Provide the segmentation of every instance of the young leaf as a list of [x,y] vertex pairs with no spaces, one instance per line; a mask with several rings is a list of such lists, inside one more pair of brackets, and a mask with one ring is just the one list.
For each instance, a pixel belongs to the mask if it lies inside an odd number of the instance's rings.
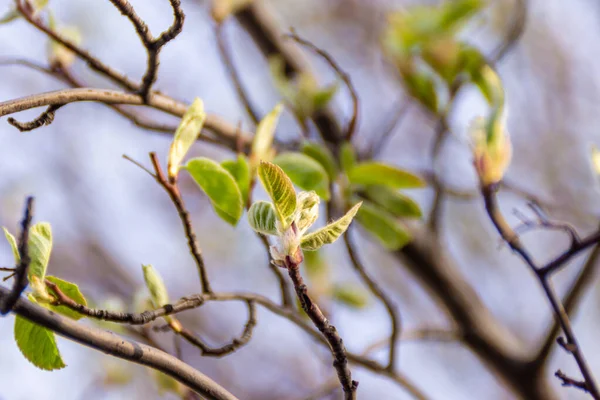
[[145,283],[150,292],[152,301],[154,307],[158,308],[170,303],[167,290],[163,280],[156,270],[154,269],[152,265],[142,265]]
[[339,302],[343,303],[352,308],[361,309],[365,307],[368,303],[368,295],[363,288],[359,287],[355,285],[347,284],[338,284],[333,287],[332,292],[332,297]]
[[188,161],[184,168],[188,171],[194,180],[207,195],[211,201],[213,206],[219,215],[229,223],[235,225],[239,220],[243,212],[243,201],[241,191],[234,177],[224,168],[216,162],[207,158],[200,157]]
[[329,149],[325,145],[321,145],[313,142],[304,141],[302,145],[302,151],[303,153],[319,162],[327,172],[330,180],[332,181],[336,179],[338,174],[338,169],[333,155]]
[[266,161],[270,161],[273,157],[275,152],[273,148],[273,142],[276,128],[280,115],[283,110],[283,104],[277,104],[272,111],[261,120],[256,129],[256,133],[253,139],[251,150],[250,162],[253,172],[261,160]]
[[329,186],[329,178],[327,172],[320,163],[305,154],[292,152],[285,152],[278,155],[273,159],[273,163],[279,166],[297,186],[304,190],[313,190],[322,198],[327,201],[330,197]]
[[263,186],[273,202],[283,229],[287,228],[287,219],[293,215],[296,210],[297,204],[296,194],[292,183],[290,179],[279,166],[268,162],[261,161],[258,170],[258,176]]
[[[61,68],[68,68],[72,64],[76,57],[75,53],[70,50],[58,42],[50,39],[48,49],[48,57],[49,63],[52,67]],[[50,11],[49,16],[49,28],[56,31],[64,37],[76,44],[81,44],[81,32],[75,27],[69,26],[57,26],[53,15]]]
[[[69,282],[53,276],[46,276],[46,280],[47,280],[57,285],[60,290],[66,295],[72,299],[78,304],[87,305],[87,301],[81,292],[76,284]],[[49,308],[54,311],[75,320],[78,320],[86,316],[63,306],[59,306],[49,305]]]
[[66,366],[62,359],[56,343],[55,336],[53,332],[39,325],[33,323],[22,317],[17,315],[15,318],[14,335],[17,345],[24,357],[37,367],[44,370],[55,370],[64,368]]
[[247,202],[251,178],[250,174],[250,170],[248,162],[245,156],[239,153],[237,160],[224,160],[221,164],[235,179],[241,192],[244,204]]
[[426,186],[424,181],[419,177],[411,173],[383,163],[377,162],[366,162],[356,165],[348,174],[350,182],[354,184],[371,185],[381,185],[396,189],[419,188]]
[[304,234],[307,229],[312,226],[318,217],[320,200],[318,195],[313,191],[308,192],[300,192],[297,197],[297,208],[296,212],[297,214],[294,219],[300,235]]
[[15,261],[15,264],[19,264],[20,260],[20,256],[17,243],[15,238],[4,226],[3,229],[6,238],[11,247]]
[[346,231],[363,202],[360,202],[354,206],[342,217],[336,221],[312,233],[306,235],[301,238],[301,249],[311,251],[317,250],[324,245],[333,243]]
[[206,114],[204,110],[202,99],[196,98],[185,113],[177,129],[169,151],[168,160],[168,175],[172,178],[176,177],[181,163],[194,142],[195,142],[200,133],[206,118]]
[[255,231],[265,235],[277,235],[277,213],[272,203],[264,201],[256,201],[250,208],[248,212],[248,220],[251,227]]
[[357,162],[357,159],[355,151],[351,143],[349,142],[345,142],[341,145],[340,154],[340,160],[341,166],[344,172],[349,173],[353,169]]
[[357,218],[358,222],[368,231],[377,238],[384,247],[389,250],[396,250],[402,247],[406,244],[410,242],[411,238],[399,222],[395,220],[394,216],[369,202],[365,202],[358,213]]
[[40,222],[32,226],[29,231],[28,252],[31,260],[28,271],[28,278],[31,283],[33,276],[37,277],[40,281],[44,280],[52,248],[52,236],[51,227],[49,223]]
[[407,196],[400,193],[395,190],[385,186],[367,186],[365,193],[368,198],[396,217],[415,218],[420,218],[422,214],[420,207],[416,202]]

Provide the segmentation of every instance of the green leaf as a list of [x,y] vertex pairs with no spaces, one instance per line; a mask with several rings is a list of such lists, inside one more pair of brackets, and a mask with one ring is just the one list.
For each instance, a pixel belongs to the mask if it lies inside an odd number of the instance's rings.
[[316,278],[323,279],[328,268],[326,261],[322,255],[322,251],[319,250],[315,251],[307,251],[304,255],[304,265],[308,276],[312,281]]
[[211,159],[201,157],[189,160],[184,168],[188,171],[194,180],[207,195],[211,201],[213,206],[219,215],[229,223],[233,225],[237,224],[243,212],[244,205],[240,188],[236,182],[235,178],[223,167]]
[[377,162],[366,162],[356,165],[348,174],[350,182],[354,184],[369,185],[381,185],[396,189],[420,188],[425,186],[424,181],[419,177],[411,173],[383,163]]
[[39,325],[33,323],[18,315],[15,317],[14,336],[18,347],[25,358],[37,367],[44,370],[55,370],[64,368],[66,365],[62,359],[56,343],[55,336],[53,332]]
[[47,268],[52,248],[52,233],[50,223],[41,222],[32,226],[29,231],[28,252],[31,259],[28,272],[28,278],[31,283],[33,276],[38,277],[40,281],[44,281]]
[[292,183],[290,179],[279,166],[268,162],[261,161],[258,170],[258,176],[263,186],[273,202],[284,231],[288,225],[288,218],[292,216],[296,210],[297,204],[296,194]]
[[247,201],[248,197],[251,178],[250,172],[250,168],[247,160],[245,156],[239,153],[237,160],[224,160],[221,164],[235,179],[242,195],[244,205]]
[[296,212],[297,214],[294,219],[300,235],[304,234],[307,229],[312,226],[318,217],[320,200],[318,195],[313,191],[306,192],[304,191],[298,194],[297,199],[297,208]]
[[357,162],[357,157],[354,148],[350,142],[345,142],[341,145],[340,152],[340,161],[342,169],[348,174],[354,167]]
[[420,207],[416,202],[407,196],[400,193],[386,186],[368,186],[365,191],[366,196],[371,200],[396,217],[415,218],[422,218],[422,213]]
[[3,229],[6,238],[11,247],[15,261],[15,265],[20,263],[20,256],[18,246],[15,238],[4,226]]
[[248,220],[251,227],[255,231],[265,235],[277,235],[277,213],[272,203],[264,201],[256,201],[250,208],[248,212]]
[[329,186],[329,180],[327,172],[321,164],[314,159],[304,154],[293,152],[285,152],[278,155],[273,159],[273,163],[277,165],[288,175],[292,182],[302,189],[308,191],[313,190],[322,198],[327,201],[330,197]]
[[333,243],[346,231],[363,202],[360,202],[354,206],[342,217],[336,221],[312,233],[306,235],[301,238],[301,247],[303,250],[312,251],[317,250],[324,245]]
[[383,246],[389,250],[395,250],[399,249],[410,242],[411,238],[409,234],[400,223],[395,220],[393,215],[370,203],[365,201],[357,215],[358,222],[369,232],[376,237]]
[[250,163],[253,171],[255,170],[261,161],[270,161],[273,157],[275,153],[273,146],[273,142],[276,128],[280,115],[283,110],[283,104],[277,104],[272,111],[265,116],[260,122],[257,127],[255,136],[254,136],[251,149]]
[[169,303],[169,299],[167,290],[163,280],[161,277],[152,265],[142,265],[145,283],[150,292],[153,305],[155,308],[159,308]]
[[365,307],[368,303],[368,294],[365,290],[358,286],[346,283],[347,284],[337,284],[333,287],[332,292],[332,297],[339,302],[349,306],[349,307],[357,309],[361,309]]
[[[86,306],[87,302],[85,298],[81,292],[76,284],[69,282],[53,276],[47,276],[45,279],[57,285],[60,290],[66,295],[72,299],[77,303]],[[66,316],[75,320],[78,320],[86,316],[79,313],[70,309],[70,308],[63,306],[55,306],[50,304],[48,308],[56,312]]]
[[332,99],[336,93],[339,87],[338,83],[334,83],[320,89],[315,90],[315,91],[312,95],[312,106],[314,111],[320,110],[327,106],[327,105]]
[[303,153],[319,162],[327,172],[330,180],[333,181],[337,178],[338,170],[335,159],[333,155],[329,149],[325,145],[321,145],[313,142],[304,141],[302,145],[302,149],[301,149]]
[[177,129],[169,151],[168,160],[168,171],[169,177],[174,178],[177,176],[179,168],[185,156],[199,135],[204,124],[206,116],[202,99],[196,98],[185,113]]
[[404,83],[409,93],[418,100],[428,109],[434,113],[438,111],[438,100],[435,80],[429,73],[416,71],[411,71],[402,73]]
[[157,386],[159,396],[163,397],[162,396],[170,392],[182,398],[186,392],[185,387],[175,379],[157,370],[151,370],[154,380]]

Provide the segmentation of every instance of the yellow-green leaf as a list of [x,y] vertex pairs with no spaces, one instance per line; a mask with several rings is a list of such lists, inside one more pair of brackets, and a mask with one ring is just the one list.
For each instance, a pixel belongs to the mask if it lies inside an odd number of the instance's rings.
[[272,200],[276,210],[283,229],[287,229],[287,219],[292,216],[296,210],[297,204],[296,194],[292,183],[290,179],[280,167],[272,163],[261,161],[258,170],[258,175],[261,182],[267,193]]
[[15,261],[15,265],[20,263],[20,256],[18,246],[15,238],[4,226],[3,229],[6,238],[12,250]]
[[357,159],[355,151],[351,143],[349,142],[345,142],[341,145],[340,152],[340,160],[341,166],[344,171],[347,174],[353,169],[357,162]]
[[277,213],[272,203],[264,201],[256,201],[250,208],[248,212],[248,220],[251,227],[255,231],[265,235],[277,235]]
[[169,303],[169,298],[168,293],[166,287],[162,278],[152,265],[142,265],[145,283],[150,292],[153,305],[155,308],[159,308]]
[[303,250],[312,251],[317,250],[324,245],[333,243],[346,231],[362,204],[362,201],[354,206],[342,217],[336,221],[316,231],[306,235],[301,238],[301,247]]
[[411,238],[409,234],[398,221],[396,221],[393,215],[378,207],[366,201],[357,214],[357,221],[369,232],[378,239],[381,244],[388,250],[395,250],[399,249],[410,242]]
[[426,186],[424,181],[419,177],[407,171],[394,167],[390,165],[378,162],[365,162],[357,165],[352,169],[348,175],[350,182],[354,184],[367,185],[381,185],[396,189],[419,188]]
[[322,198],[327,201],[330,197],[329,186],[329,178],[327,172],[321,164],[311,157],[301,153],[291,152],[285,152],[276,156],[272,162],[280,167],[286,173],[293,183],[297,185],[301,189],[309,191],[313,190]]
[[239,220],[243,212],[244,204],[241,191],[235,179],[229,171],[213,160],[201,157],[190,160],[184,167],[190,174],[194,180],[206,194],[209,198],[218,215],[225,219],[229,224],[235,225]]
[[224,160],[221,164],[235,179],[241,192],[244,204],[245,204],[248,198],[250,183],[251,179],[250,172],[250,168],[247,160],[245,156],[239,153],[237,160]]
[[199,135],[204,124],[206,116],[202,99],[196,98],[185,113],[177,129],[172,143],[170,149],[168,157],[168,171],[169,177],[174,178],[177,176],[179,168],[185,156]]
[[333,181],[337,178],[338,173],[338,169],[333,155],[329,149],[325,145],[321,145],[313,142],[304,141],[302,145],[302,151],[303,153],[319,162],[327,172],[330,180]]
[[[46,280],[47,280],[57,285],[60,290],[66,295],[77,303],[86,306],[87,302],[85,298],[81,292],[76,284],[69,282],[53,276],[46,276]],[[78,320],[86,316],[79,313],[70,309],[70,308],[63,306],[56,306],[51,304],[47,307],[54,311],[61,314],[73,319]]]
[[17,345],[24,357],[34,365],[39,368],[45,370],[55,370],[64,368],[66,365],[62,359],[56,343],[56,339],[53,332],[22,317],[17,315],[15,318],[14,335]]
[[422,214],[420,207],[416,202],[407,196],[395,190],[385,186],[367,186],[365,192],[366,196],[371,200],[396,217],[413,218],[420,218]]
[[361,309],[365,307],[368,303],[369,298],[367,292],[361,287],[346,283],[344,284],[336,284],[332,289],[332,296],[335,300],[348,306],[357,309]]
[[283,105],[278,103],[270,113],[269,113],[261,120],[256,129],[256,133],[253,139],[251,150],[250,162],[252,170],[254,171],[261,161],[269,161],[273,158],[275,151],[273,148],[273,142],[276,128],[280,115],[283,110]]
[[28,250],[30,258],[30,263],[28,271],[28,278],[31,283],[33,276],[37,277],[40,281],[44,280],[52,248],[52,233],[50,223],[41,222],[32,226],[29,231]]

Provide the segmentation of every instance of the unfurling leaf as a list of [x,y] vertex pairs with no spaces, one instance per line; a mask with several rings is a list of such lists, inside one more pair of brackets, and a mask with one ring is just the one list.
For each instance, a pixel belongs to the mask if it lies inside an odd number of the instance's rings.
[[248,220],[251,227],[255,231],[265,235],[277,235],[277,213],[272,203],[264,201],[256,201],[250,208],[248,212]]
[[318,217],[320,200],[318,195],[313,191],[308,192],[300,192],[297,197],[297,206],[296,215],[294,219],[299,235],[303,235],[306,230],[311,226],[312,226]]
[[181,164],[185,156],[199,135],[204,124],[206,116],[202,99],[196,98],[185,113],[175,133],[174,138],[169,151],[168,160],[168,174],[171,179],[176,178]]
[[235,179],[241,192],[244,205],[247,201],[248,197],[251,178],[250,174],[250,170],[248,162],[245,156],[239,153],[237,160],[224,160],[221,164]]
[[307,234],[301,238],[301,249],[311,251],[317,250],[324,245],[333,243],[346,231],[362,204],[362,201],[354,206],[342,217],[336,221],[314,232]]
[[219,164],[211,159],[201,157],[190,160],[183,168],[187,170],[195,181],[206,194],[209,198],[215,210],[219,216],[232,225],[236,225],[242,215],[244,204],[240,188],[232,174]]
[[400,223],[396,221],[393,215],[368,202],[365,202],[357,214],[357,221],[368,231],[377,238],[384,247],[389,250],[395,250],[399,249],[411,241],[411,237]]
[[22,317],[17,315],[15,318],[14,335],[17,345],[24,357],[37,367],[44,370],[55,370],[64,368],[66,366],[62,359],[56,343],[56,339],[53,332]]
[[313,190],[322,198],[327,201],[330,197],[329,188],[329,180],[327,172],[320,163],[305,154],[292,152],[285,152],[276,156],[272,162],[280,167],[288,176],[294,184],[304,190]]
[[349,142],[345,142],[341,145],[340,154],[340,161],[342,169],[348,174],[355,166],[357,162],[357,159],[355,151],[351,143]]
[[384,209],[392,214],[396,217],[413,218],[420,218],[422,214],[420,207],[416,202],[407,196],[400,193],[395,190],[385,186],[368,186],[365,191],[366,196],[372,201],[380,206]]
[[[67,296],[73,300],[77,303],[85,306],[87,303],[86,299],[80,291],[78,286],[75,284],[61,279],[53,276],[47,276],[45,279],[57,285],[60,290]],[[86,316],[84,315],[72,310],[65,306],[56,306],[51,304],[48,306],[51,310],[73,319],[78,320]]]
[[362,288],[355,285],[347,284],[338,284],[333,287],[332,292],[332,297],[339,302],[347,305],[352,308],[361,309],[365,307],[368,303],[368,293]]
[[15,238],[4,226],[3,229],[6,238],[8,242],[11,247],[15,261],[15,265],[19,264],[20,262],[20,256],[18,246]]
[[[30,10],[33,17],[37,17],[40,11],[44,9],[48,5],[48,0],[30,0],[25,3],[25,8]],[[0,25],[8,23],[13,21],[21,17],[21,13],[14,7],[8,11],[4,16],[0,17]]]
[[296,194],[292,183],[290,179],[279,166],[268,162],[261,161],[258,170],[258,175],[261,182],[267,193],[272,200],[278,215],[278,217],[282,225],[282,229],[285,230],[288,224],[287,220],[294,214],[297,204]]
[[261,161],[269,161],[275,156],[275,150],[273,147],[273,142],[276,128],[280,115],[283,110],[283,104],[277,104],[272,111],[263,118],[257,126],[255,135],[252,142],[250,160],[250,164],[252,171],[255,171]]
[[32,226],[29,231],[28,251],[30,258],[30,263],[28,271],[28,278],[31,283],[33,276],[37,277],[42,283],[44,280],[52,249],[52,233],[50,223],[41,222]]
[[313,142],[304,141],[302,145],[302,151],[303,153],[319,162],[327,172],[331,181],[333,181],[337,178],[338,170],[335,159],[333,155],[329,149],[325,145],[321,145]]
[[161,277],[152,265],[142,265],[145,283],[151,295],[151,298],[154,308],[159,308],[169,303],[169,299],[167,290],[164,282]]
[[420,188],[425,186],[424,181],[419,177],[411,173],[384,163],[376,162],[364,162],[355,166],[348,174],[350,182],[354,184],[369,185],[381,185],[396,189]]
[[[48,46],[48,58],[50,66],[60,68],[68,68],[73,62],[75,60],[76,54],[58,42],[51,39]],[[70,26],[57,26],[53,14],[50,12],[49,19],[49,27],[74,44],[79,45],[82,39],[80,31],[76,27]]]

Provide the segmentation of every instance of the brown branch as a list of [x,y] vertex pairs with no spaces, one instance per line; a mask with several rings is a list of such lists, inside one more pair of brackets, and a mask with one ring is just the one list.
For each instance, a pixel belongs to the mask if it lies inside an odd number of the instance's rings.
[[584,392],[591,393],[591,392],[586,381],[581,381],[571,378],[559,369],[555,373],[556,377],[561,380],[561,385],[567,387],[574,387],[583,390]]
[[172,201],[176,209],[182,223],[187,240],[189,249],[197,267],[201,283],[202,293],[211,293],[212,291],[207,274],[205,265],[201,250],[197,242],[195,233],[191,221],[189,213],[185,207],[183,199],[177,186],[176,182],[171,182],[165,177],[155,152],[151,153],[150,158],[154,168],[156,176],[156,181],[165,189]]
[[344,392],[344,398],[347,400],[355,400],[358,382],[351,379],[351,372],[348,366],[348,360],[345,347],[342,340],[335,327],[331,325],[318,306],[309,296],[307,292],[307,288],[300,274],[300,265],[293,262],[288,255],[286,262],[286,267],[295,289],[302,308],[317,328],[323,335],[331,349],[334,360],[333,364]]
[[502,42],[491,54],[490,59],[494,65],[507,55],[516,45],[522,36],[526,26],[528,10],[528,0],[516,0],[516,3],[513,21],[512,25]]
[[600,232],[594,234],[587,238],[582,240],[580,244],[574,246],[543,267],[538,267],[515,233],[506,221],[498,207],[496,195],[497,191],[497,185],[482,186],[482,194],[484,198],[486,210],[492,222],[501,236],[509,245],[525,262],[535,274],[547,297],[552,307],[554,314],[567,338],[568,350],[573,356],[585,380],[586,387],[595,399],[600,399],[600,392],[589,366],[579,345],[568,315],[553,287],[550,280],[550,274],[562,266],[574,255],[583,249],[584,241],[588,246],[600,242]]
[[352,101],[352,115],[345,132],[343,136],[346,141],[351,141],[356,129],[356,125],[359,111],[359,100],[357,92],[351,81],[349,74],[345,72],[332,56],[322,49],[307,40],[302,38],[292,31],[293,32],[285,35],[298,43],[309,49],[324,59],[340,78],[344,82],[350,93]]
[[7,120],[7,122],[18,129],[20,132],[24,132],[33,130],[41,127],[46,125],[50,125],[53,121],[55,116],[55,112],[64,105],[57,104],[59,105],[52,105],[48,106],[46,110],[41,114],[33,120],[29,122],[20,122],[10,116]]
[[355,244],[353,243],[348,230],[344,235],[344,242],[353,267],[362,280],[373,294],[376,297],[381,301],[386,309],[390,319],[391,325],[391,331],[388,342],[389,344],[389,355],[387,367],[389,370],[393,371],[395,367],[398,339],[401,332],[401,322],[398,311],[395,305],[392,301],[379,286],[377,282],[370,276],[360,259]]
[[225,27],[224,23],[220,22],[215,27],[215,35],[217,43],[217,46],[227,73],[233,85],[238,97],[247,113],[255,125],[259,123],[261,119],[258,112],[252,104],[249,95],[243,86],[240,75],[235,67],[232,56],[227,45],[224,31]]
[[163,46],[173,39],[182,31],[185,15],[181,7],[180,0],[169,0],[173,10],[174,18],[172,25],[157,38],[154,38],[147,25],[137,14],[131,5],[128,0],[110,0],[113,5],[125,16],[132,22],[141,41],[147,52],[147,68],[138,92],[143,99],[148,104],[150,91],[153,84],[157,78],[159,63],[159,54]]
[[25,209],[23,218],[21,224],[21,232],[18,241],[18,249],[20,260],[17,265],[13,274],[15,279],[12,287],[9,293],[4,297],[4,301],[0,301],[0,315],[5,315],[12,310],[22,293],[26,289],[28,282],[28,271],[31,259],[30,259],[28,247],[29,237],[29,231],[33,216],[34,197],[27,197],[25,204]]

